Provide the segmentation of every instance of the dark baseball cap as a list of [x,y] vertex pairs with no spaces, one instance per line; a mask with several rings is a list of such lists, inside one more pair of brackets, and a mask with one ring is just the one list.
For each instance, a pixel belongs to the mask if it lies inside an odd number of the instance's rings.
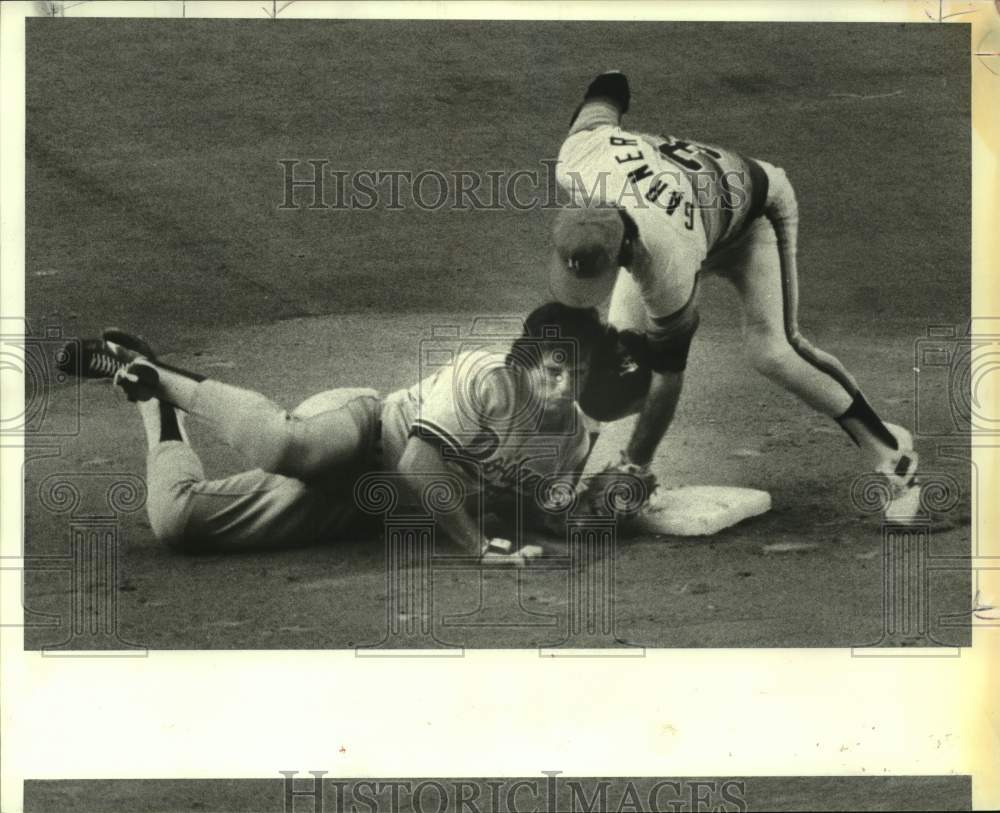
[[625,225],[618,208],[607,203],[563,208],[559,213],[553,230],[554,254],[549,272],[550,291],[556,300],[574,307],[589,307],[601,304],[610,294],[617,278],[618,260],[625,234]]

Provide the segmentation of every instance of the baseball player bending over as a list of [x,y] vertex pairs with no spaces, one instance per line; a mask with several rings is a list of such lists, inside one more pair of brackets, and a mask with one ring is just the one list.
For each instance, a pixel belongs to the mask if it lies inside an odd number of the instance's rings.
[[838,360],[808,343],[798,331],[796,258],[798,215],[795,193],[784,171],[766,162],[747,158],[728,150],[666,135],[655,136],[622,128],[622,117],[629,109],[630,91],[625,75],[615,72],[599,75],[588,88],[559,153],[557,178],[574,203],[559,214],[554,231],[555,253],[549,279],[554,298],[576,307],[597,306],[610,298],[609,322],[617,328],[644,333],[646,358],[654,374],[646,392],[630,403],[620,403],[614,418],[638,412],[638,420],[625,453],[626,461],[640,468],[648,466],[673,417],[680,393],[690,344],[698,323],[698,284],[701,273],[716,273],[731,282],[741,299],[743,340],[750,362],[760,372],[840,424],[875,469],[887,477],[893,497],[885,513],[900,522],[912,517],[918,506],[917,459],[908,430],[882,421],[866,400],[855,381]]
[[[104,338],[68,345],[63,369],[82,376],[113,378],[138,405],[147,435],[148,514],[156,537],[184,551],[241,549],[307,543],[336,536],[357,516],[353,489],[359,476],[370,471],[399,472],[414,493],[433,474],[459,474],[470,494],[485,492],[487,508],[491,499],[518,495],[533,504],[541,478],[576,485],[591,446],[587,420],[575,401],[578,384],[585,375],[592,346],[607,335],[594,309],[580,310],[552,302],[533,311],[525,322],[524,335],[502,351],[476,349],[465,352],[418,384],[383,398],[373,389],[335,389],[313,396],[289,413],[259,393],[226,384],[161,363],[144,341],[121,331],[105,331]],[[255,468],[230,477],[209,481],[184,431],[185,414],[206,422]],[[470,553],[488,560],[522,564],[525,555],[485,536],[479,522],[464,509],[439,515],[443,530]]]

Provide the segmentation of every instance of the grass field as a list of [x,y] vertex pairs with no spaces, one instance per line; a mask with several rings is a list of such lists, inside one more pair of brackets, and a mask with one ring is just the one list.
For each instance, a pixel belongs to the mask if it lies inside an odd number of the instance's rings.
[[[437,323],[469,326],[476,315],[523,314],[543,298],[549,211],[282,210],[282,159],[328,159],[332,168],[512,172],[554,157],[575,104],[592,75],[610,66],[625,70],[633,83],[632,125],[725,144],[785,167],[797,189],[801,208],[801,324],[805,335],[846,362],[886,418],[911,425],[914,411],[914,344],[934,324],[965,325],[969,318],[969,94],[965,26],[684,24],[30,20],[27,25],[27,316],[35,334],[56,326],[67,336],[89,336],[112,323],[147,335],[166,360],[267,394],[290,408],[312,393],[335,386],[374,386],[385,392],[413,381],[420,370],[416,347]],[[861,513],[849,499],[860,462],[840,430],[745,368],[734,297],[724,283],[709,279],[679,415],[655,462],[663,482],[737,484],[771,491],[774,511],[703,542],[644,537],[621,544],[615,561],[616,631],[621,641],[655,647],[851,646],[879,642],[883,629],[881,531],[878,517]],[[118,610],[122,638],[149,648],[342,648],[381,640],[387,619],[384,551],[379,539],[335,540],[321,547],[234,556],[179,557],[156,542],[141,511],[121,516]],[[55,473],[86,484],[144,471],[144,437],[135,409],[104,384],[51,387],[48,421],[72,435],[28,453],[25,502],[27,554],[67,556],[72,518],[41,505],[38,486]],[[488,590],[520,590],[519,600],[496,604],[491,627],[455,621],[439,632],[442,644],[496,647],[554,645],[566,637],[567,575],[555,568],[480,579],[474,572],[440,572],[433,581],[435,618],[473,613]],[[931,553],[959,557],[969,552],[969,465],[918,439],[924,470],[953,476],[963,489],[959,507],[933,521]],[[71,601],[67,575],[32,571],[26,578],[27,648],[64,641],[67,628],[44,626],[43,612],[66,619]],[[961,569],[934,573],[928,610],[934,643],[967,644],[968,625],[941,617],[969,609],[969,573]],[[195,442],[212,475],[238,469],[234,455],[196,427]],[[612,454],[629,431],[624,424],[607,432],[598,454]],[[771,552],[774,543],[807,544],[795,552]]]

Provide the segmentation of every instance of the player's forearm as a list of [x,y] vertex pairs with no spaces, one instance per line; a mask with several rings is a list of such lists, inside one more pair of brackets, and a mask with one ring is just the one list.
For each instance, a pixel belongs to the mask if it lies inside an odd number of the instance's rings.
[[456,509],[456,510],[439,514],[437,518],[440,529],[470,556],[479,557],[482,553],[488,541],[487,537],[483,534],[478,522],[473,519],[463,506]]
[[682,388],[683,380],[683,372],[668,372],[654,373],[648,394],[626,451],[630,461],[639,465],[644,465],[650,462],[656,449],[670,425],[674,416]]
[[[422,503],[420,496],[424,487],[435,478],[451,477],[454,473],[451,467],[442,459],[439,451],[419,438],[410,438],[398,465],[398,471],[403,477],[404,486],[414,504]],[[437,516],[438,524],[442,531],[470,555],[478,557],[482,552],[487,541],[478,522],[473,519],[464,507],[464,499],[463,505],[452,511],[441,512]]]

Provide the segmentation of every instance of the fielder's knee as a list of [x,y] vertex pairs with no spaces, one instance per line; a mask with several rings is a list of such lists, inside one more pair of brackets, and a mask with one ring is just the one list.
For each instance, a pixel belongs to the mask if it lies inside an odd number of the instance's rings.
[[784,334],[777,332],[767,325],[748,326],[745,335],[747,352],[750,363],[760,373],[770,379],[781,378],[787,364],[789,355],[794,352]]

